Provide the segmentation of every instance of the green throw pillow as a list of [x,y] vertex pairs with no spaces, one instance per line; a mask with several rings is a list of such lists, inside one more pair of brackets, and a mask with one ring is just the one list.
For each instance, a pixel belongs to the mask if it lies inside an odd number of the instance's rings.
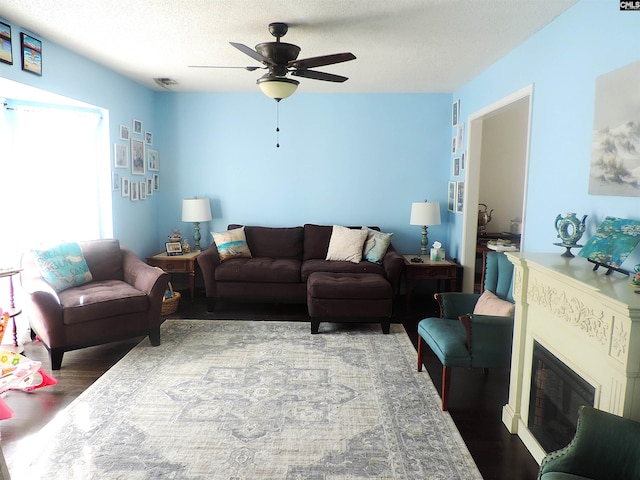
[[44,250],[31,250],[34,259],[45,281],[57,292],[89,282],[93,279],[79,244],[77,243],[66,243]]
[[362,230],[367,231],[367,237],[364,246],[364,256],[366,260],[375,263],[381,263],[391,242],[392,233],[383,233],[369,228],[363,225]]

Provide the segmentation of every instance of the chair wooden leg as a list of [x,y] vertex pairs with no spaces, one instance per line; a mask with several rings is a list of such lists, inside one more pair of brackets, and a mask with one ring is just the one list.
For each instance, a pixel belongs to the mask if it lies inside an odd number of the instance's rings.
[[442,377],[442,410],[444,411],[448,410],[448,396],[451,378],[451,369],[444,365],[443,364]]
[[419,335],[418,334],[417,357],[417,371],[420,372],[422,371],[422,346],[424,342],[421,336]]

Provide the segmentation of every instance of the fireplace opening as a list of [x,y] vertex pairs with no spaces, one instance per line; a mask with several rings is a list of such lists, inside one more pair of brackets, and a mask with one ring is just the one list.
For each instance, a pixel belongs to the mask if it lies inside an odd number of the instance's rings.
[[534,342],[530,402],[528,423],[529,429],[541,446],[548,452],[565,447],[572,439],[576,430],[578,415],[578,410],[581,405],[588,405],[593,406],[595,397],[595,388],[537,342]]

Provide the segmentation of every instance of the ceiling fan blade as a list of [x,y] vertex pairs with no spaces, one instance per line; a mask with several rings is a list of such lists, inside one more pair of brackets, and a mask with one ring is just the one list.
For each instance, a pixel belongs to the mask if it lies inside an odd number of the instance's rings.
[[202,65],[190,65],[187,67],[192,68],[201,68],[224,69],[244,69],[248,71],[254,71],[258,69],[263,69],[267,67],[249,66],[244,67],[236,66],[224,66]]
[[316,71],[303,69],[304,70],[293,70],[291,73],[292,75],[297,76],[313,79],[325,81],[336,82],[341,83],[349,79],[348,77]]
[[304,59],[290,61],[288,64],[289,67],[306,69],[311,68],[328,65],[344,62],[356,59],[355,55],[348,53],[341,53],[308,58]]
[[274,63],[269,59],[263,56],[254,50],[249,47],[245,45],[240,43],[230,42],[230,44],[242,52],[254,59],[266,65],[273,65]]

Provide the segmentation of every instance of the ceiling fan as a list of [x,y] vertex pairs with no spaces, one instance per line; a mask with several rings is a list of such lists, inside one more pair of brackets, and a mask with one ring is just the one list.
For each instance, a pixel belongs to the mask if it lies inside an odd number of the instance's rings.
[[297,80],[287,77],[289,73],[294,76],[332,82],[345,82],[348,78],[343,76],[312,70],[312,68],[335,64],[352,60],[356,58],[352,53],[340,53],[314,57],[298,60],[297,57],[300,52],[300,47],[280,40],[288,32],[288,24],[281,22],[274,22],[269,24],[269,32],[276,38],[276,42],[263,42],[255,46],[255,50],[241,43],[230,42],[230,44],[245,54],[263,64],[265,66],[231,67],[207,66],[190,66],[196,68],[243,68],[249,71],[254,71],[258,69],[268,69],[268,73],[258,79],[257,83],[263,93],[278,102],[282,99],[291,96],[296,90],[299,84]]

